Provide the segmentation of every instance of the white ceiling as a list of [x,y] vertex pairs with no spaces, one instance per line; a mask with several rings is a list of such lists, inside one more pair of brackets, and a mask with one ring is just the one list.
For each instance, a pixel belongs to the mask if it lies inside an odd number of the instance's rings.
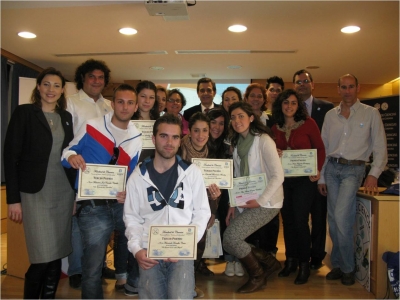
[[[1,48],[42,67],[52,66],[61,70],[68,79],[72,81],[75,68],[87,58],[103,59],[111,69],[112,82],[136,79],[149,79],[158,82],[195,80],[190,74],[203,74],[216,80],[234,80],[267,78],[274,75],[280,76],[286,81],[291,81],[294,72],[308,66],[319,66],[319,69],[310,70],[316,82],[335,82],[340,75],[353,72],[361,82],[383,84],[399,77],[399,1],[206,1],[198,0],[195,6],[188,7],[189,21],[166,22],[162,17],[149,16],[143,1],[1,1]],[[295,50],[295,53],[209,54],[176,54],[175,50],[231,50],[280,51]],[[358,33],[347,35],[340,32],[341,28],[348,25],[358,25],[362,29]],[[243,33],[231,33],[226,29],[232,24],[243,24],[249,29]],[[135,36],[124,36],[118,33],[118,28],[133,27],[139,31]],[[23,39],[16,35],[21,31],[31,31],[37,35],[37,39]],[[165,50],[167,54],[117,54],[127,52],[144,52]],[[79,54],[93,53],[89,56],[58,57],[54,54]],[[241,69],[228,70],[228,65],[241,65]],[[150,70],[152,66],[164,67],[163,71]],[[115,53],[108,55],[98,55],[94,53]],[[187,1],[194,4],[194,0]]]

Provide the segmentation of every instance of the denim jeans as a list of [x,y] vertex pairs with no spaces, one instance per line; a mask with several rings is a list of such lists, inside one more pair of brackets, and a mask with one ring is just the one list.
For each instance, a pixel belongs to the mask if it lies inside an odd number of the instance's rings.
[[361,184],[365,169],[364,165],[359,166],[345,165],[339,164],[335,162],[328,162],[325,171],[325,179],[328,193],[327,197],[328,205],[328,218],[329,230],[333,246],[331,256],[331,261],[333,268],[340,268],[342,272],[349,273],[353,271],[355,267],[353,237],[353,227],[355,222],[356,212],[356,194]]
[[71,237],[72,247],[73,251],[69,254],[68,259],[68,276],[70,276],[78,274],[82,274],[82,264],[81,262],[83,254],[83,248],[82,239],[77,218],[75,214],[72,218],[72,228]]
[[175,263],[171,262],[166,262],[162,260],[158,260],[159,263],[150,269],[146,270],[140,268],[139,291],[139,299],[192,299],[194,295],[195,282],[194,277],[194,262],[190,260],[181,260]]
[[[82,236],[83,246],[82,273],[82,299],[103,299],[103,293],[101,280],[105,251],[111,235],[112,231],[125,232],[125,226],[122,218],[124,205],[117,203],[108,203],[110,204],[97,206],[93,204],[83,207],[79,214],[78,221]],[[78,210],[81,204],[78,203],[77,208]]]

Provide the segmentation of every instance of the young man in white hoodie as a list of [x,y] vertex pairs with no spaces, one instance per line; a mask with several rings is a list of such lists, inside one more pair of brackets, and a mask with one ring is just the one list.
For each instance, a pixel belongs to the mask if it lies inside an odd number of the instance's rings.
[[205,232],[208,221],[211,215],[206,191],[201,172],[196,165],[184,161],[176,154],[180,146],[181,128],[181,121],[176,117],[166,113],[156,121],[153,128],[153,135],[152,139],[155,146],[155,157],[147,159],[136,167],[127,183],[127,191],[124,212],[124,219],[126,227],[126,235],[128,239],[128,248],[134,255],[140,267],[139,298],[148,299],[181,299],[194,298],[194,264],[192,260],[177,260],[173,259],[155,260],[147,257],[149,229],[151,225],[197,225],[198,242]]

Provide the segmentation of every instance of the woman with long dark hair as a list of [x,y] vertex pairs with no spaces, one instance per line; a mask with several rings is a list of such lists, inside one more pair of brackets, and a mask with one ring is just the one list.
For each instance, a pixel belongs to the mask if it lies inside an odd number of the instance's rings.
[[230,207],[226,220],[228,226],[224,234],[223,247],[229,254],[237,256],[249,275],[247,283],[238,289],[238,293],[251,293],[261,288],[265,283],[268,276],[274,268],[276,260],[273,256],[258,248],[251,247],[245,240],[248,236],[269,222],[278,214],[283,202],[283,194],[282,183],[284,178],[282,169],[275,143],[271,137],[268,128],[261,123],[250,104],[243,102],[232,103],[229,109],[231,121],[230,129],[232,146],[234,147],[233,157],[234,163],[234,177],[243,177],[265,173],[267,184],[261,195],[250,200],[238,207]]
[[71,223],[74,201],[74,192],[72,188],[75,177],[73,172],[64,170],[61,164],[61,153],[73,138],[73,127],[71,114],[66,111],[66,101],[64,95],[65,80],[61,73],[53,68],[47,68],[38,75],[35,88],[32,92],[31,103],[18,106],[12,115],[6,134],[4,150],[4,161],[8,210],[8,216],[13,222],[23,223],[29,259],[31,264],[25,275],[24,294],[24,299],[54,298],[57,288],[61,272],[61,258],[65,257],[72,251],[71,240]]

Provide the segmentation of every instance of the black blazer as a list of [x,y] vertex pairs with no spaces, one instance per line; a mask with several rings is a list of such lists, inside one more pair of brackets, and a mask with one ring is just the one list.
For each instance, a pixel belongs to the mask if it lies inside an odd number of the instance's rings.
[[[46,176],[48,161],[52,146],[52,136],[50,127],[41,108],[32,104],[24,104],[17,107],[13,113],[7,131],[4,146],[4,166],[6,183],[7,203],[10,204],[21,202],[20,192],[31,193],[37,193],[43,188]],[[61,151],[66,147],[73,138],[73,130],[72,117],[70,113],[66,111],[60,112],[61,121],[65,135]],[[76,172],[67,171],[66,173],[72,187],[74,183],[74,176]],[[61,162],[61,152],[60,154],[60,164]]]
[[[202,112],[201,105],[201,104],[190,107],[186,110],[185,110],[183,115],[186,121],[189,121],[190,117],[195,113],[198,112]],[[214,108],[220,107],[222,105],[215,104],[214,102]]]
[[318,126],[321,132],[324,120],[325,114],[334,107],[333,103],[323,100],[318,99],[313,97],[312,106],[312,110],[311,117],[314,119]]

